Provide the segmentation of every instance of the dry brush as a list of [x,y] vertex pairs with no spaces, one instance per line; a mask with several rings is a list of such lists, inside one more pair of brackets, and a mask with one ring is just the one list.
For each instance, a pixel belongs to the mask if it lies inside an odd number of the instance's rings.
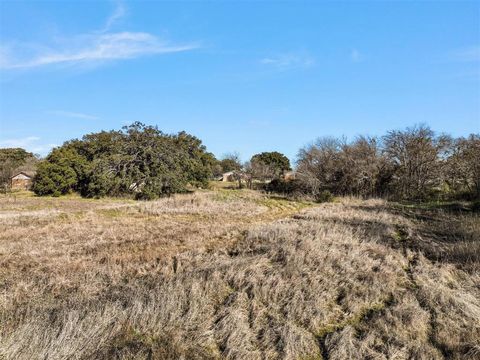
[[109,201],[23,199],[14,203],[4,198],[0,199],[0,358],[17,359],[342,359],[360,358],[409,359],[475,358],[480,355],[480,277],[476,267],[461,268],[455,261],[440,261],[424,250],[432,240],[416,220],[395,211],[384,201],[345,199],[340,202],[315,206],[272,198],[246,191],[217,191],[200,193],[143,203]]

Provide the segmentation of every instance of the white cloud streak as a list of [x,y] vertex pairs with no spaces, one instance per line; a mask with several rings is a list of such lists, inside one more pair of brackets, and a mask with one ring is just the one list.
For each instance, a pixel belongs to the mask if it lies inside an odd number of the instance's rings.
[[289,54],[283,54],[273,57],[267,57],[260,60],[261,64],[273,66],[279,70],[287,70],[299,68],[307,68],[313,66],[315,63],[315,59],[312,57],[307,55]]
[[97,63],[111,60],[136,58],[145,55],[175,53],[191,50],[198,48],[199,44],[172,45],[166,42],[160,40],[155,36],[151,34],[142,32],[119,32],[119,33],[88,35],[83,36],[78,40],[71,43],[80,42],[81,45],[72,49],[50,49],[30,59],[15,61],[9,58],[6,50],[2,51],[0,59],[0,66],[7,69],[30,68],[58,64],[74,65],[77,64]]
[[29,136],[29,137],[13,139],[0,140],[0,148],[22,148],[33,153],[42,155],[46,155],[53,148],[59,146],[56,144],[43,144],[39,143],[40,138],[35,136]]
[[364,57],[357,49],[352,49],[351,54],[350,52],[350,57],[352,62],[357,63],[362,61]]
[[92,115],[82,113],[74,112],[59,110],[51,110],[53,111],[48,111],[48,113],[54,115],[62,117],[66,117],[82,119],[91,120],[97,120],[100,118],[99,117]]
[[108,18],[104,26],[100,31],[101,32],[108,32],[112,28],[115,23],[126,15],[126,8],[122,2],[117,2],[116,7],[114,11]]
[[49,45],[33,44],[22,44],[14,41],[10,46],[4,45],[0,47],[0,69],[24,69],[42,67],[52,65],[93,65],[115,60],[121,60],[137,58],[143,56],[183,52],[196,49],[200,47],[199,43],[179,44],[173,44],[154,35],[146,32],[132,32],[128,31],[118,32],[110,32],[111,27],[126,14],[126,9],[122,2],[118,2],[114,11],[107,19],[104,27],[100,30],[59,40]]

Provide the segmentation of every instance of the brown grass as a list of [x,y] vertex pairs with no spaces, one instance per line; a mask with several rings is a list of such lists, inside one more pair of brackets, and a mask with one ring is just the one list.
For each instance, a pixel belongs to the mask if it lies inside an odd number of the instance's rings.
[[[96,201],[79,199],[0,198],[0,358],[11,359],[309,359],[395,358],[406,359],[477,358],[480,354],[480,276],[475,265],[462,270],[457,262],[429,254],[426,246],[439,239],[429,235],[424,223],[395,210],[383,201],[344,199],[337,203],[315,205],[268,197],[255,192],[219,189],[145,203],[113,200]],[[452,219],[460,223],[467,220],[466,231],[472,238],[478,235],[478,217]]]

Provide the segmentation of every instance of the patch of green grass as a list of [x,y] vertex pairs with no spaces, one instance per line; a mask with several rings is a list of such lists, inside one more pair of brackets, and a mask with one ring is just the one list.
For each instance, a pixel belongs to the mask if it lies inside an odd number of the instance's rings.
[[367,320],[377,313],[383,311],[393,300],[393,296],[390,294],[389,296],[376,302],[371,303],[364,307],[358,312],[350,316],[343,320],[336,323],[326,324],[319,329],[317,331],[315,335],[319,338],[324,338],[328,335],[334,333],[343,329],[348,326],[356,328],[363,322]]
[[399,242],[404,242],[408,240],[409,239],[409,235],[407,230],[405,226],[399,225],[395,225],[395,231],[392,236],[393,236],[394,239]]
[[0,193],[0,199],[6,199],[10,200],[21,199],[25,199],[37,197],[36,196],[33,192],[29,191],[13,191],[15,192]]
[[110,209],[102,209],[95,211],[105,217],[110,218],[117,218],[122,216],[125,215],[125,211],[120,211],[122,210],[117,208],[114,208]]
[[225,189],[221,188],[223,189],[218,189],[214,192],[213,199],[217,201],[231,201],[237,199],[238,199],[238,194],[235,193],[238,191],[229,190]]

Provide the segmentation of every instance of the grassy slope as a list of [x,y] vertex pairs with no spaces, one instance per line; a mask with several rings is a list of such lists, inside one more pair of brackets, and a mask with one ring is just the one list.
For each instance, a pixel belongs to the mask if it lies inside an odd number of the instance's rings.
[[67,198],[1,197],[0,205],[0,358],[13,359],[121,358],[156,359],[172,358],[305,359],[395,358],[399,359],[474,358],[480,356],[480,282],[477,253],[480,230],[478,216],[432,212],[411,214],[418,210],[393,207],[381,201],[361,201],[344,199],[337,203],[316,205],[264,196],[254,192],[219,189],[146,203],[112,200],[101,201]]

